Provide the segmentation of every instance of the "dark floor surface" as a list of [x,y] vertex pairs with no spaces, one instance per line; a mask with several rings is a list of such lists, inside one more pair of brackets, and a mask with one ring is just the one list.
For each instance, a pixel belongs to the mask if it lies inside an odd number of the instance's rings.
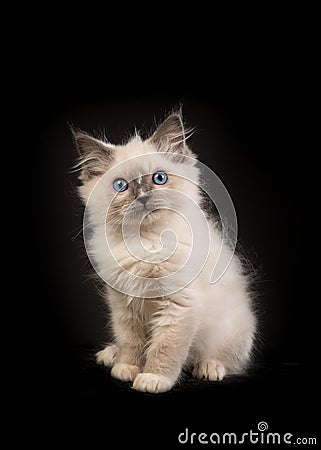
[[[294,437],[317,436],[319,422],[317,411],[318,402],[315,390],[316,378],[310,375],[312,369],[293,362],[271,362],[257,363],[247,376],[226,378],[223,382],[200,382],[185,374],[181,382],[170,392],[158,395],[140,393],[132,390],[129,384],[112,379],[109,370],[94,363],[93,350],[83,349],[73,349],[63,355],[38,355],[38,364],[24,368],[22,392],[15,411],[16,420],[23,425],[24,441],[34,445],[46,446],[70,443],[74,446],[87,443],[91,449],[98,444],[108,448],[133,445],[137,448],[153,448],[157,445],[161,448],[181,448],[177,436],[188,428],[189,432],[222,433],[226,432],[245,433],[251,429],[256,432],[258,423],[262,421],[266,422],[271,432],[292,433]],[[205,445],[193,444],[193,448],[199,446]]]

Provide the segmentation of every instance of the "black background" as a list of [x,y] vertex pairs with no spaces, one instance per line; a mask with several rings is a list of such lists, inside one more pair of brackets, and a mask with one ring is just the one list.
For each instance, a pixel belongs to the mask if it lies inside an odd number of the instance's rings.
[[[278,42],[262,41],[255,48],[252,35],[251,48],[233,41],[231,46],[213,47],[203,52],[195,50],[185,57],[175,48],[170,57],[156,52],[149,58],[133,49],[126,58],[120,43],[114,53],[97,58],[85,51],[81,41],[62,53],[56,42],[48,44],[45,54],[28,55],[23,77],[14,87],[19,99],[14,113],[20,129],[19,162],[23,178],[18,223],[23,223],[21,271],[13,290],[22,290],[18,307],[21,320],[15,329],[21,331],[18,378],[16,390],[20,394],[15,404],[14,421],[20,424],[25,442],[46,444],[89,440],[90,446],[100,442],[107,448],[115,448],[112,437],[120,443],[152,448],[156,442],[173,449],[177,444],[177,435],[187,427],[194,432],[246,432],[264,419],[273,432],[291,432],[297,436],[316,435],[318,421],[311,409],[316,397],[317,317],[311,270],[316,228],[312,198],[315,191],[311,150],[307,137],[307,92],[297,67],[298,45],[288,46],[286,38]],[[169,393],[156,396],[134,392],[128,385],[110,378],[109,370],[95,365],[93,356],[106,340],[104,307],[94,284],[88,277],[89,269],[83,249],[81,236],[82,208],[76,196],[77,176],[69,172],[76,156],[68,123],[90,132],[103,129],[111,142],[118,143],[134,131],[134,126],[146,133],[181,102],[186,123],[198,129],[190,143],[200,159],[217,173],[229,191],[238,214],[240,246],[259,274],[256,286],[261,335],[254,365],[248,376],[227,379],[221,383],[200,383],[187,376]]]

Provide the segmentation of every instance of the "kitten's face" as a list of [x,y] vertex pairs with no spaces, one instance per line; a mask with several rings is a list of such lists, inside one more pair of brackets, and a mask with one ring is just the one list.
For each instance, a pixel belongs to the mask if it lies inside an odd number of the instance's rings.
[[179,116],[173,114],[159,128],[150,139],[143,141],[137,136],[132,139],[124,146],[111,146],[95,140],[89,136],[85,136],[88,149],[85,156],[81,178],[84,184],[79,189],[83,200],[87,201],[95,186],[94,193],[91,197],[92,207],[98,215],[104,214],[105,220],[108,224],[121,225],[125,222],[135,225],[139,223],[143,226],[150,226],[157,222],[166,221],[169,211],[183,213],[191,200],[199,204],[198,177],[198,169],[194,167],[195,160],[191,160],[192,154],[185,144],[183,127]]
[[[110,205],[107,217],[107,222],[122,222],[125,218],[131,222],[143,221],[141,225],[151,225],[151,221],[159,221],[163,219],[168,211],[182,211],[189,197],[198,203],[198,188],[190,179],[197,183],[198,171],[188,163],[182,164],[171,161],[170,155],[158,153],[152,145],[136,138],[118,151],[114,161],[114,165],[106,174],[102,182],[106,188]],[[121,191],[117,192],[120,185]]]

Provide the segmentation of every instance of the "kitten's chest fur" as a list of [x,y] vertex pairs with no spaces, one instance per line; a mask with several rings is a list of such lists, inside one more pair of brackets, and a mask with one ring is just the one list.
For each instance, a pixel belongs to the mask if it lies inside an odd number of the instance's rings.
[[163,277],[171,273],[184,264],[190,254],[193,242],[189,228],[185,221],[180,217],[176,217],[160,225],[153,223],[148,227],[140,231],[139,236],[135,233],[126,237],[126,239],[120,234],[114,237],[112,246],[113,253],[116,258],[119,265],[119,276],[126,276],[126,271],[144,278],[156,278]]
[[129,314],[144,327],[145,334],[148,334],[153,319],[157,316],[157,312],[164,306],[164,302],[167,302],[167,300],[151,299],[146,300],[146,299],[135,298],[131,298],[124,295],[123,298],[126,304],[125,308],[128,309]]

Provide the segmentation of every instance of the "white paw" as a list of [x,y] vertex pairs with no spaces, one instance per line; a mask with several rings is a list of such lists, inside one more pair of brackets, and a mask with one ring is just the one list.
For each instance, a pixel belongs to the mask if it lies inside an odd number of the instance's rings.
[[200,379],[206,379],[212,381],[220,381],[225,377],[226,371],[222,363],[214,359],[206,359],[201,361],[194,366],[193,373],[193,377]]
[[136,377],[132,387],[136,390],[144,392],[157,393],[165,392],[170,390],[174,384],[171,379],[167,378],[167,377],[150,373],[139,373]]
[[124,381],[134,381],[136,376],[139,372],[140,370],[138,366],[122,363],[116,363],[112,369],[111,372],[112,377]]
[[96,353],[96,361],[98,364],[102,364],[109,367],[113,366],[116,357],[118,352],[118,347],[115,345],[107,345],[103,350]]

